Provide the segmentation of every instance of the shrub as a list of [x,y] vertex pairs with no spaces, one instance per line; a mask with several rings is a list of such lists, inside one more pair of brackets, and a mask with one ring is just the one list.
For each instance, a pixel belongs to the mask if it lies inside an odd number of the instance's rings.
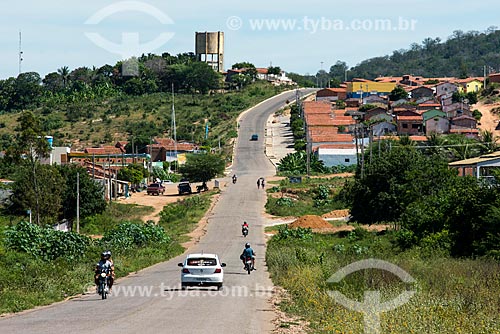
[[148,223],[146,224],[139,224],[128,222],[124,222],[106,234],[102,238],[101,242],[105,248],[111,248],[128,249],[133,247],[137,247],[145,246],[152,243],[161,244],[170,242],[170,238],[166,234],[163,227]]
[[20,223],[6,230],[5,235],[6,235],[5,242],[6,247],[10,249],[30,254],[35,257],[45,260],[53,260],[61,256],[71,259],[79,257],[85,253],[87,247],[91,245],[91,239],[85,236],[71,232],[65,232],[54,230],[51,228],[43,228],[37,225],[26,222],[20,222]]
[[309,228],[301,228],[291,229],[287,226],[289,225],[285,225],[280,227],[279,228],[278,234],[274,237],[278,240],[282,240],[291,238],[292,239],[299,239],[304,240],[311,239],[313,235],[312,230]]
[[294,204],[292,199],[291,198],[283,197],[284,198],[280,198],[276,201],[276,205],[281,206],[292,207]]

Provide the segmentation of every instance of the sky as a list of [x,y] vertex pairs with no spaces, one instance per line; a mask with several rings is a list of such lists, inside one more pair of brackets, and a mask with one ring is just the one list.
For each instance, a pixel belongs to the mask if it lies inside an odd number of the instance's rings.
[[500,26],[498,17],[500,2],[496,0],[471,1],[455,0],[425,0],[413,1],[389,0],[372,1],[360,0],[352,2],[331,0],[285,1],[256,0],[243,2],[214,0],[204,1],[141,0],[137,1],[95,0],[78,1],[64,0],[4,0],[0,4],[0,80],[19,74],[19,31],[22,37],[22,72],[34,71],[43,76],[64,66],[71,68],[101,66],[105,64],[113,65],[119,60],[143,53],[171,53],[194,52],[195,31],[223,31],[225,36],[224,68],[230,68],[235,62],[248,61],[259,67],[280,66],[283,70],[303,74],[314,74],[321,69],[327,70],[338,60],[344,61],[351,67],[366,59],[391,54],[393,50],[406,49],[413,43],[421,43],[426,37],[446,39],[456,30],[481,32],[492,26]]

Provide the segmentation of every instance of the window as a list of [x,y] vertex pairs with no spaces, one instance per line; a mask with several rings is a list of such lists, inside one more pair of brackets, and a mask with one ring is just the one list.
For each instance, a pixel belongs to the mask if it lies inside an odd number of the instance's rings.
[[347,157],[345,160],[346,163],[349,163],[350,161],[349,157],[348,159]]
[[408,128],[408,124],[407,123],[403,123],[402,126],[402,128],[407,129]]
[[187,262],[187,265],[192,266],[216,266],[217,264],[217,260],[214,258],[189,258]]
[[412,124],[412,129],[419,129],[420,127],[420,125],[418,124]]

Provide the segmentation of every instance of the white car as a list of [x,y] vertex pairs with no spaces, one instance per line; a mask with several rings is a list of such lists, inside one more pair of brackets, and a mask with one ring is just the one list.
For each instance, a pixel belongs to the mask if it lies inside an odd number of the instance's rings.
[[182,267],[181,276],[181,287],[183,291],[188,286],[216,286],[219,291],[223,285],[223,276],[224,272],[223,268],[226,264],[220,262],[219,257],[215,254],[195,253],[197,254],[189,254],[183,263],[179,263],[178,266]]

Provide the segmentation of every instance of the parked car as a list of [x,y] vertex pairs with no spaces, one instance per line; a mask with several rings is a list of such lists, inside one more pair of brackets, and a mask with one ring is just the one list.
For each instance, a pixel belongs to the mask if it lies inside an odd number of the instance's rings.
[[187,194],[191,194],[192,193],[192,189],[190,183],[187,181],[183,181],[178,184],[178,194],[181,195],[187,193]]
[[184,290],[188,286],[216,286],[219,291],[223,286],[223,280],[224,272],[223,268],[226,264],[220,262],[219,257],[215,254],[194,253],[187,256],[183,263],[179,263],[178,266],[182,267],[181,274],[181,288]]
[[252,134],[251,139],[249,140],[254,141],[258,141],[258,134]]
[[165,190],[165,187],[159,183],[152,183],[147,187],[146,191],[148,195],[157,195],[164,194]]

